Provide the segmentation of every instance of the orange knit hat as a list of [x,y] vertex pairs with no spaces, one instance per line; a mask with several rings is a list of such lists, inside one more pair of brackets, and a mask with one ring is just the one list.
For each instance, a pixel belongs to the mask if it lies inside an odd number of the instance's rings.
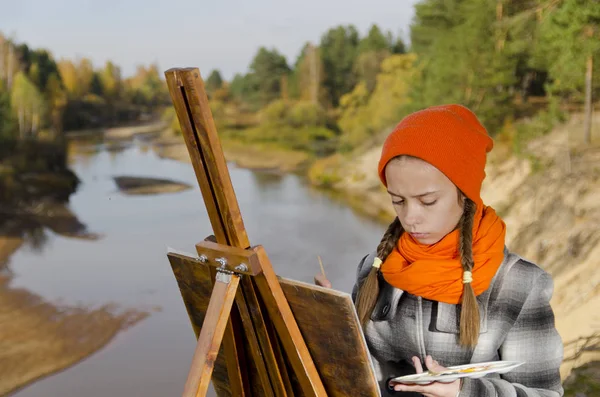
[[410,114],[401,121],[390,134],[384,143],[378,167],[379,176],[386,188],[385,167],[392,158],[402,155],[407,155],[419,158],[433,165],[443,173],[469,198],[479,206],[482,202],[480,195],[481,186],[485,176],[486,154],[493,148],[493,141],[488,135],[486,130],[473,113],[464,106],[453,104],[432,107]]

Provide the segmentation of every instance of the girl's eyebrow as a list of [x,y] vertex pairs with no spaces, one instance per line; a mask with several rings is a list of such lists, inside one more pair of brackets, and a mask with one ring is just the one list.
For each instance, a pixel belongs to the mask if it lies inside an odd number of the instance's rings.
[[[437,191],[432,191],[413,196],[411,197],[415,198],[419,198],[432,194],[439,192]],[[390,195],[402,198],[404,198],[404,197],[389,190],[387,191]]]

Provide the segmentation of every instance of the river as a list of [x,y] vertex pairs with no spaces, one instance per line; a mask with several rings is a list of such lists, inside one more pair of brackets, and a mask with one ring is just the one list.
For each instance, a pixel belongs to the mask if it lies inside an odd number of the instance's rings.
[[[25,387],[14,395],[19,397],[58,396],[172,396],[181,394],[195,346],[194,335],[166,255],[167,247],[194,253],[194,244],[212,232],[191,164],[157,157],[150,145],[141,140],[135,140],[120,150],[108,150],[103,142],[73,145],[70,155],[71,168],[83,182],[71,197],[70,208],[91,232],[102,235],[99,240],[85,240],[62,237],[46,230],[42,246],[22,248],[11,257],[12,286],[26,289],[53,303],[94,307],[113,304],[122,309],[140,309],[152,313],[147,319],[120,333],[102,349],[76,365]],[[361,257],[375,248],[384,230],[384,226],[360,215],[339,201],[311,188],[299,176],[251,171],[230,166],[230,174],[251,243],[264,245],[278,275],[311,283],[313,275],[320,271],[317,255],[322,257],[327,275],[336,289],[349,292],[354,282],[356,266]],[[190,184],[192,189],[176,193],[140,196],[125,195],[118,191],[113,178],[118,175],[165,178]]]

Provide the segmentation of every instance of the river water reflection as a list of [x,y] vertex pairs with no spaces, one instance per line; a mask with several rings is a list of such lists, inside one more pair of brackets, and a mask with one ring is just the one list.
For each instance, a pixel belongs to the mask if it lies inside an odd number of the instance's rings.
[[[36,249],[23,248],[11,257],[11,267],[15,274],[11,285],[24,288],[58,304],[77,304],[96,307],[112,303],[123,309],[136,308],[152,312],[147,319],[120,334],[104,348],[79,364],[24,388],[17,393],[17,397],[52,396],[171,396],[181,394],[195,345],[194,335],[166,255],[167,247],[194,253],[194,244],[212,232],[191,165],[158,157],[148,145],[138,141],[117,150],[107,150],[101,143],[94,146],[72,146],[71,167],[83,182],[71,199],[71,209],[90,231],[102,235],[98,240],[82,240],[62,237],[46,230],[43,246]],[[349,293],[353,284],[357,262],[367,253],[376,248],[385,226],[358,215],[348,207],[307,186],[298,176],[256,172],[230,166],[230,174],[251,243],[264,245],[277,274],[309,283],[319,268],[317,254],[322,257],[326,271],[335,288]],[[178,193],[143,196],[125,195],[119,192],[112,178],[117,175],[125,175],[164,178],[191,184],[194,188]]]

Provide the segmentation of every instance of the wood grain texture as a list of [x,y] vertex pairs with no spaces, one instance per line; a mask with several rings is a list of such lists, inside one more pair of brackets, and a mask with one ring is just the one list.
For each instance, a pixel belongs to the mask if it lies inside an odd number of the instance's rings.
[[184,388],[183,397],[194,397],[205,396],[209,386],[211,376],[218,354],[227,323],[229,320],[229,313],[234,301],[239,283],[239,276],[233,275],[228,282],[216,282],[212,291],[209,303],[193,357],[188,376]]
[[[260,382],[256,381],[259,377],[257,368],[249,357],[247,350],[248,342],[243,330],[237,307],[234,303],[231,314],[231,321],[235,327],[237,321],[236,332],[231,331],[235,341],[235,349],[231,349],[234,344],[226,343],[227,330],[213,370],[212,381],[213,386],[218,396],[223,397],[233,396],[237,397],[243,395],[238,391],[243,389],[247,396],[261,396],[265,394]],[[181,254],[169,253],[167,256],[169,260],[196,337],[198,337],[206,314],[213,284],[211,272],[215,268],[200,264],[192,258]],[[228,369],[233,365],[233,370],[239,369],[236,373],[237,382],[230,381]],[[227,355],[232,353],[239,359],[228,365]]]
[[217,242],[241,248],[249,248],[249,242],[232,184],[226,162],[209,105],[208,99],[200,73],[197,68],[168,69],[165,73],[171,97],[175,108],[185,141],[204,199],[205,203]]
[[[245,354],[245,350],[243,347],[244,341],[242,337],[243,330],[240,315],[235,302],[232,307],[223,338],[220,356],[225,358],[227,373],[228,385],[232,395],[242,397],[251,396],[250,384],[248,375],[247,364],[247,360]],[[216,277],[217,269],[213,267],[209,267],[213,287]]]
[[243,292],[241,289],[236,296],[236,302],[242,322],[245,336],[248,341],[247,349],[250,353],[249,356],[257,367],[259,376],[259,380],[265,392],[265,397],[270,397],[274,396],[274,392],[270,382],[269,375],[265,361],[261,349],[248,306]]
[[263,247],[259,245],[251,249],[257,253],[263,272],[254,278],[269,315],[270,319],[273,323],[288,358],[305,396],[327,396],[326,392],[317,370],[291,310],[271,265],[270,261]]
[[[291,367],[286,359],[280,340],[277,336],[276,331],[271,321],[267,322],[267,332],[272,345],[277,362],[278,367],[280,370],[280,374],[285,387],[286,392],[288,397],[294,397],[295,394],[290,374],[291,370]],[[266,312],[266,309],[263,311]]]
[[286,371],[286,367],[279,367],[275,351],[273,345],[276,339],[270,340],[276,335],[269,335],[267,328],[268,318],[265,317],[267,313],[261,305],[252,278],[244,277],[242,280],[242,291],[245,296],[254,329],[256,333],[262,355],[263,355],[274,394],[277,397],[287,397],[286,387],[284,383],[284,377],[282,377],[282,371]]
[[[372,369],[368,353],[350,295],[345,293],[283,278],[277,278],[286,299],[319,374],[328,396],[340,397],[349,395],[370,397],[379,396],[379,389]],[[210,272],[206,266],[200,266],[176,254],[168,255],[192,324],[196,331],[201,328],[211,291],[211,283]],[[234,395],[229,388],[229,382],[223,353],[221,353],[216,362],[212,380],[217,394],[221,397]],[[291,382],[296,385],[292,395],[301,396],[306,395],[302,391],[298,382]],[[252,396],[262,396],[257,385],[252,383]],[[249,377],[258,377],[256,370],[250,363]],[[353,385],[350,393],[347,385]],[[242,347],[247,347],[247,341]],[[289,376],[294,376],[290,370]],[[286,354],[285,359],[289,360]]]
[[244,341],[241,332],[242,327],[240,315],[235,304],[234,304],[225,332],[222,345],[222,352],[220,356],[224,357],[227,370],[227,377],[232,395],[242,397],[251,396],[250,384],[247,367],[248,363],[243,345]]
[[215,237],[220,243],[227,243],[228,239],[226,232],[225,226],[219,214],[218,204],[214,197],[208,172],[203,155],[200,143],[196,137],[195,127],[195,122],[191,116],[188,107],[187,98],[181,77],[184,71],[190,71],[195,69],[171,69],[165,72],[165,75],[170,94],[178,119],[186,147],[188,151],[198,184],[199,184]]
[[280,278],[279,282],[286,297],[315,364],[318,369],[329,396],[358,396],[371,397],[379,395],[379,387],[371,366],[369,354],[350,295],[345,293],[291,280]]

